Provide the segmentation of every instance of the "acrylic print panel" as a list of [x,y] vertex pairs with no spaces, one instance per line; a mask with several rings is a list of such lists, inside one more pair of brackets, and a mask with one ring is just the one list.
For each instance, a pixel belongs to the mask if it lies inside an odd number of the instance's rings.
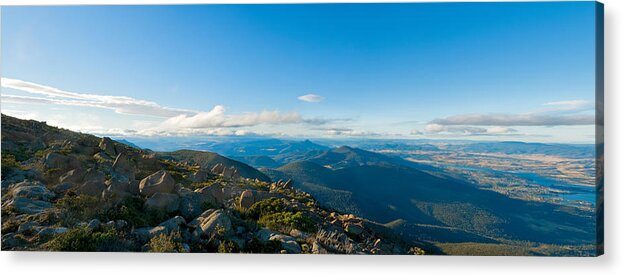
[[514,3],[449,3],[133,6],[42,6],[2,7],[2,20],[2,250],[55,251],[205,252],[216,253],[596,256],[603,253],[603,6],[598,2],[523,2]]

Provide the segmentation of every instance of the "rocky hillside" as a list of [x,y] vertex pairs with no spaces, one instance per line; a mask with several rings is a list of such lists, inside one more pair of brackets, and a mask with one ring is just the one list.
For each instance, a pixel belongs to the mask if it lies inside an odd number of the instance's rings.
[[423,250],[398,238],[386,227],[351,214],[341,214],[320,208],[315,199],[306,193],[293,189],[291,181],[268,182],[265,176],[251,167],[215,154],[194,152],[160,153],[147,152],[112,140],[51,127],[41,122],[20,120],[2,114],[2,250],[104,251],[198,252],[297,253],[376,254],[424,254]]

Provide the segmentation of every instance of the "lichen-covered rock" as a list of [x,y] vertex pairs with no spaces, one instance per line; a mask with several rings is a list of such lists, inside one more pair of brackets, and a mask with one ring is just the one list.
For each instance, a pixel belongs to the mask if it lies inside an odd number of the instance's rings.
[[163,193],[172,193],[175,187],[175,182],[173,178],[165,171],[162,170],[148,176],[139,182],[139,189],[141,194],[146,196],[150,196],[158,192]]

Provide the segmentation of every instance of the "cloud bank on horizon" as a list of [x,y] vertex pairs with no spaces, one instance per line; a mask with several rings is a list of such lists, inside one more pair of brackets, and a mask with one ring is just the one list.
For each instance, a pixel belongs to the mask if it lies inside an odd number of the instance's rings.
[[[225,106],[216,104],[210,111],[201,111],[163,106],[155,102],[123,96],[114,96],[66,91],[54,87],[11,78],[1,78],[2,87],[31,94],[29,96],[1,93],[2,103],[37,104],[84,107],[111,110],[116,113],[129,116],[139,115],[160,118],[158,123],[139,129],[128,129],[122,130],[118,128],[90,130],[86,131],[101,135],[124,136],[177,136],[200,135],[246,135],[283,136],[288,134],[275,132],[257,132],[244,128],[265,125],[271,126],[286,125],[295,125],[301,128],[309,128],[311,136],[342,137],[411,137],[415,138],[440,137],[481,137],[492,136],[509,137],[526,135],[511,127],[526,126],[551,127],[562,126],[593,125],[595,118],[594,113],[589,112],[594,104],[585,100],[575,100],[543,103],[547,108],[533,112],[521,114],[462,114],[433,119],[424,125],[423,129],[412,129],[405,133],[393,133],[389,131],[375,131],[335,125],[352,121],[351,119],[304,118],[296,111],[287,112],[273,111],[247,112],[239,114],[227,114]],[[307,94],[296,99],[308,102],[321,102],[324,98],[314,94]],[[318,128],[309,126],[331,124],[332,126]],[[63,122],[58,122],[59,126],[63,126]],[[70,118],[75,121],[80,118]]]

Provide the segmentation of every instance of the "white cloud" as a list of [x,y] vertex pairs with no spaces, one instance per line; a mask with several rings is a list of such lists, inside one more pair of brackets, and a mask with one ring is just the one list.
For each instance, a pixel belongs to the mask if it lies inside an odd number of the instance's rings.
[[428,124],[425,128],[426,132],[431,134],[448,133],[454,134],[473,135],[507,135],[511,133],[517,132],[517,130],[510,128],[496,126],[487,128],[480,127],[466,126],[449,126],[437,124],[433,123],[434,124]]
[[32,94],[41,95],[45,97],[37,97],[21,96],[6,94],[2,94],[2,99],[7,102],[33,104],[51,104],[75,106],[82,106],[111,109],[120,114],[140,115],[160,117],[167,117],[176,116],[182,114],[192,114],[196,111],[164,107],[154,102],[123,96],[113,96],[71,92],[52,87],[15,79],[7,78],[1,78],[1,86],[7,88],[18,90]]
[[443,125],[461,125],[484,126],[549,126],[572,125],[592,125],[595,121],[595,116],[592,114],[577,114],[563,115],[534,113],[528,114],[467,114],[451,116],[450,117],[434,119],[429,123]]
[[565,101],[549,102],[542,105],[547,106],[551,106],[543,111],[574,111],[589,110],[595,108],[594,102],[585,100],[568,100],[570,101]]
[[324,97],[314,94],[308,94],[297,97],[297,99],[302,101],[309,102],[313,102],[313,103],[322,101],[323,99],[324,101]]
[[191,115],[179,115],[165,120],[160,126],[160,128],[169,130],[174,129],[190,128],[193,129],[223,127],[232,127],[253,126],[263,124],[280,124],[297,123],[302,121],[301,116],[295,112],[283,113],[276,111],[264,111],[257,113],[247,113],[235,115],[226,115],[224,106],[218,105],[208,112],[201,112]]
[[564,101],[550,102],[543,104],[546,108],[533,112],[517,114],[463,114],[434,119],[428,123],[433,124],[447,126],[561,126],[584,125],[591,125],[595,124],[595,117],[594,112],[586,112],[594,109],[594,102],[583,100]]

